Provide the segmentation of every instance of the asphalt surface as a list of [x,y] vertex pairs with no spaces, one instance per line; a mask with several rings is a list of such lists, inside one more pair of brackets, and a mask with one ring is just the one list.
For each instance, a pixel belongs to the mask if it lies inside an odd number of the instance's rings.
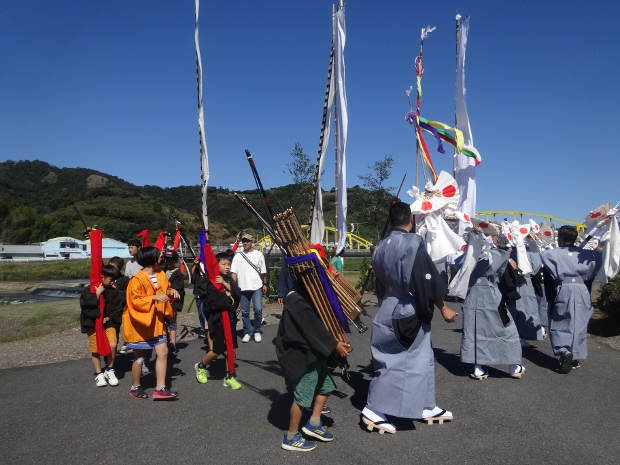
[[[131,356],[121,356],[117,368],[120,386],[95,388],[89,359],[30,367],[0,370],[0,463],[45,463],[88,464],[253,463],[389,464],[408,463],[431,464],[620,464],[620,410],[617,398],[620,367],[620,352],[589,338],[589,357],[579,369],[565,375],[554,372],[556,364],[548,340],[535,342],[536,349],[524,352],[525,377],[518,380],[508,377],[505,366],[491,367],[489,379],[477,382],[468,378],[471,367],[458,361],[462,321],[447,325],[436,311],[432,332],[436,358],[437,405],[452,411],[455,420],[440,426],[396,419],[397,435],[370,433],[360,425],[360,411],[364,407],[370,378],[370,333],[351,333],[350,381],[336,377],[339,396],[332,396],[328,404],[333,411],[323,419],[337,437],[330,443],[319,443],[315,451],[304,453],[285,451],[279,445],[288,424],[288,412],[293,398],[287,393],[271,341],[276,334],[277,324],[265,325],[263,343],[238,344],[238,377],[244,388],[234,392],[222,385],[224,360],[212,365],[208,384],[197,384],[193,365],[203,356],[203,341],[191,340],[171,362],[172,387],[180,393],[178,400],[167,402],[142,401],[129,397]],[[142,380],[150,395],[155,383],[151,374]],[[450,306],[461,313],[458,303]],[[372,320],[362,317],[370,328]],[[369,308],[373,316],[377,308]]]

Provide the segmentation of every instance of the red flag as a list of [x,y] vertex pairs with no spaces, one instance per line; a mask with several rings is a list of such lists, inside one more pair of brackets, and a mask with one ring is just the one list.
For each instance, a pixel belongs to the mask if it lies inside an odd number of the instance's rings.
[[168,232],[167,231],[164,231],[160,232],[157,240],[156,241],[154,246],[161,252],[164,247],[166,243],[166,237],[168,236]]
[[146,247],[150,245],[149,232],[149,230],[148,229],[144,229],[139,233],[135,236],[143,238],[142,239],[142,247]]
[[[90,290],[94,295],[100,284],[101,286],[103,261],[102,260],[102,230],[90,230],[91,254],[90,285]],[[99,299],[100,316],[95,321],[95,325],[97,348],[98,353],[103,356],[107,356],[112,352],[103,325],[103,321],[105,309],[105,301],[102,294]]]
[[174,242],[173,246],[174,250],[178,250],[181,235],[181,231],[177,229],[174,240]]

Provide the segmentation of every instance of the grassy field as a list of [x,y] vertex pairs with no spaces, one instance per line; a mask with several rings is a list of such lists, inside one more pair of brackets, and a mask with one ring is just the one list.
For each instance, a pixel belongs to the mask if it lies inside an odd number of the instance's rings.
[[71,300],[51,301],[16,304],[6,304],[0,305],[0,342],[8,342],[42,336],[46,334],[59,332],[78,326],[80,312],[78,299],[69,299]]
[[0,263],[0,281],[27,281],[50,280],[77,279],[88,279],[90,275],[90,260],[60,260],[58,261],[34,262],[26,262]]

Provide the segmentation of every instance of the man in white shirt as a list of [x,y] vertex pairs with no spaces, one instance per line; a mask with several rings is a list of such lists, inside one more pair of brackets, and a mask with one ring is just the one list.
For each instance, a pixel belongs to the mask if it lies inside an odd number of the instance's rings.
[[[233,259],[231,267],[232,278],[236,281],[241,290],[241,298],[240,305],[242,313],[242,318],[244,334],[241,342],[248,343],[253,337],[256,342],[261,342],[262,338],[261,334],[262,314],[262,297],[268,293],[268,281],[267,270],[263,254],[258,251],[253,249],[253,237],[249,234],[244,234],[241,238],[243,250],[236,253]],[[252,301],[254,310],[254,325],[250,319],[250,300]]]

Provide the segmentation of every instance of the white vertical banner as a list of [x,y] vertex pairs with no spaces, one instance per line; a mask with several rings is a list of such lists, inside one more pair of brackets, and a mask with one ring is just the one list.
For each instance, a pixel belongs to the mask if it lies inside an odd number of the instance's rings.
[[203,103],[202,80],[202,69],[201,56],[199,42],[198,22],[199,14],[199,0],[195,0],[195,37],[196,59],[197,84],[198,92],[198,115],[199,137],[200,148],[201,170],[202,213],[205,229],[208,229],[207,198],[207,189],[209,177],[209,169],[207,148],[204,127],[204,114]]
[[[474,147],[467,110],[466,99],[465,74],[465,60],[469,22],[469,15],[462,19],[459,14],[456,18],[458,22],[458,35],[459,39],[457,55],[456,84],[456,104],[455,108],[456,128],[462,131],[464,139],[464,147],[469,148]],[[456,168],[455,179],[457,183],[460,194],[459,202],[457,210],[471,217],[475,217],[476,209],[476,179],[475,181],[476,160],[460,153],[456,155]],[[462,233],[463,223],[459,221],[459,233]]]
[[[310,240],[312,244],[322,243],[325,233],[325,226],[323,214],[322,195],[321,183],[320,179],[323,171],[323,166],[325,158],[325,154],[328,146],[331,128],[332,112],[335,94],[334,89],[335,74],[331,71],[324,111],[325,117],[325,127],[322,129],[323,131],[318,170],[319,174],[317,178],[314,205],[312,216]],[[333,39],[332,41],[332,54],[333,52]]]
[[336,179],[338,195],[337,214],[338,214],[337,235],[338,243],[337,254],[345,247],[347,231],[347,208],[346,159],[346,147],[347,141],[348,119],[345,80],[345,72],[344,51],[346,39],[345,17],[343,8],[339,8],[335,13],[336,19],[336,26],[334,42],[335,54],[336,88],[336,122],[337,126],[336,149]]

